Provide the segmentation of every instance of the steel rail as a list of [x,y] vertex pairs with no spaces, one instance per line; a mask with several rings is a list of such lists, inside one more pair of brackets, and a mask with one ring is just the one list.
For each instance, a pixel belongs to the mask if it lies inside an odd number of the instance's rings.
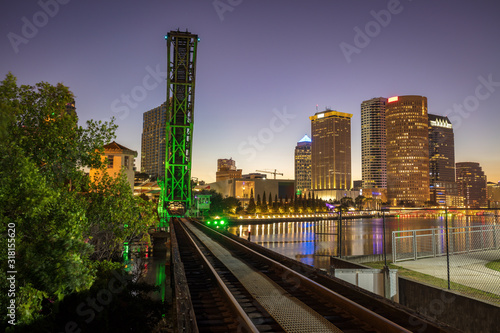
[[[228,302],[228,305],[230,305],[235,313],[242,319],[239,324],[243,326],[241,331],[248,332],[254,332],[256,333],[260,331],[256,327],[243,309],[234,297],[230,291],[214,269],[212,265],[207,259],[190,234],[183,223],[178,223],[182,228],[190,241],[192,246],[196,249],[196,253],[198,254],[210,271],[222,291]],[[186,219],[180,218],[181,221]]]
[[[317,293],[327,298],[336,305],[348,311],[348,313],[374,327],[382,332],[396,333],[407,332],[411,332],[411,331],[364,307],[314,281],[274,260],[267,257],[244,245],[220,233],[216,234],[245,252],[251,253],[253,255],[266,262],[267,264],[287,272],[292,276],[298,278],[308,289],[313,290]],[[215,231],[194,220],[190,220],[205,229],[214,232]]]

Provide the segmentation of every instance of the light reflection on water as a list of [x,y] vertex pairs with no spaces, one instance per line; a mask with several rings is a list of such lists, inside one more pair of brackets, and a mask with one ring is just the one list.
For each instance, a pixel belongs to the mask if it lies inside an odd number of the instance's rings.
[[[318,268],[329,268],[330,256],[337,256],[337,238],[338,220],[321,220],[316,222],[312,221],[294,222],[281,222],[249,225],[245,224],[229,227],[227,231],[246,239],[251,232],[251,241],[289,257]],[[342,221],[342,256],[383,254],[383,218],[373,218],[371,219],[347,219]],[[393,231],[440,228],[445,226],[444,216],[439,217],[415,217],[405,218],[389,217],[385,218],[386,230],[386,253],[390,254],[392,250],[391,238]],[[449,227],[465,226],[479,224],[494,224],[490,221],[485,221],[485,218],[469,218],[456,216],[449,218]]]

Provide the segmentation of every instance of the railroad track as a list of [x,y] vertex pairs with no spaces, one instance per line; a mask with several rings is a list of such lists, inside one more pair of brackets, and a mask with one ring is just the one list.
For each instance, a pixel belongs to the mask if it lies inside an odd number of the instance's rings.
[[[415,325],[416,321],[421,324],[423,319],[415,317],[411,320],[411,314],[406,312],[369,299],[368,308],[357,303],[367,302],[366,297],[357,297],[356,302],[316,282],[312,273],[307,277],[274,260],[268,258],[235,240],[194,221],[184,219],[173,221],[173,247],[178,246],[178,253],[173,249],[174,268],[179,266],[184,272],[188,291],[177,291],[185,281],[176,281],[176,299],[181,298],[180,311],[179,331],[222,332],[391,332],[423,332],[422,325]],[[442,328],[425,321],[425,332],[447,332]],[[352,293],[351,298],[356,298],[356,293]],[[190,297],[190,302],[184,301]]]

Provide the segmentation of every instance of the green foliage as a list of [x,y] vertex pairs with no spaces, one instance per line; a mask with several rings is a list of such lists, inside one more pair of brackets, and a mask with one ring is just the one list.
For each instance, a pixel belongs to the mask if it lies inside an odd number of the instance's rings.
[[364,196],[360,195],[358,195],[355,199],[354,201],[356,206],[358,210],[362,210],[366,199]]
[[222,195],[214,190],[205,190],[200,193],[200,194],[205,195],[210,195],[210,208],[206,213],[207,215],[212,216],[219,215],[223,214],[224,210],[224,207]]
[[[144,235],[147,225],[154,224],[153,203],[134,197],[128,184],[121,178],[116,180],[108,179],[101,185],[90,184],[81,167],[102,167],[101,156],[104,144],[110,142],[115,136],[116,124],[89,121],[86,128],[78,126],[76,115],[66,111],[66,104],[72,101],[74,97],[67,87],[60,84],[53,86],[45,82],[30,86],[26,85],[18,86],[15,78],[10,72],[0,84],[0,180],[0,247],[7,249],[7,226],[15,226],[15,241],[16,297],[18,313],[16,320],[18,324],[26,324],[41,316],[42,303],[48,299],[58,302],[68,295],[88,290],[94,283],[97,272],[116,266],[107,261],[97,264],[90,259],[109,259],[111,255],[103,255],[102,252],[116,254],[122,242],[140,238]],[[4,291],[7,287],[7,251],[0,251],[2,266],[0,274],[0,285]],[[109,232],[104,251],[96,240],[101,231]],[[1,314],[5,314],[6,305],[9,300],[3,291],[0,296]]]
[[215,190],[204,190],[199,194],[206,195],[211,195],[210,202],[211,200],[210,206],[210,210],[206,213],[210,216],[220,215],[227,214],[235,214],[239,213],[242,209],[241,203],[237,198],[231,197],[223,198],[221,194],[216,192]]
[[76,115],[68,113],[65,105],[73,101],[74,97],[67,87],[60,84],[53,86],[43,81],[33,86],[25,85],[17,87],[15,78],[9,72],[0,89],[0,103],[3,112],[10,114],[11,120],[8,136],[38,168],[48,181],[59,186],[66,185],[71,181],[81,181],[84,173],[78,166],[99,167],[101,163],[100,154],[103,150],[103,145],[109,142],[115,137],[114,133],[117,127],[113,122],[107,123],[88,121],[86,129],[77,125]]
[[493,270],[500,271],[500,260],[495,260],[490,262],[485,265],[486,267],[491,269]]
[[[68,293],[90,287],[94,278],[93,273],[86,259],[92,250],[90,246],[84,242],[82,222],[85,218],[85,212],[78,203],[75,193],[64,191],[58,191],[50,187],[33,162],[23,155],[19,147],[3,143],[0,147],[0,179],[0,210],[2,234],[6,234],[7,224],[12,223],[15,227],[16,234],[15,241],[17,279],[19,287],[27,287],[31,294],[33,288],[59,298]],[[19,304],[23,309],[21,322],[30,320],[37,309],[35,303],[26,298],[20,298],[30,302]],[[2,250],[2,262],[6,262],[5,254]],[[4,269],[1,274],[6,274]],[[5,281],[5,277],[0,280]]]
[[224,199],[223,202],[225,209],[224,208],[225,213],[237,214],[243,209],[241,205],[241,202],[236,198],[232,197],[228,197]]
[[139,197],[134,196],[123,172],[118,178],[110,177],[102,167],[99,181],[90,183],[89,190],[85,195],[87,205],[86,208],[88,218],[88,222],[85,227],[85,235],[94,249],[92,258],[96,260],[110,260],[120,256],[124,242],[130,242],[134,240],[144,240],[149,242],[149,238],[147,232],[149,226],[154,225],[155,221],[154,216],[148,212],[153,210],[154,203],[146,201]]
[[24,323],[29,323],[34,321],[43,316],[39,313],[42,311],[42,301],[48,297],[48,293],[35,289],[31,284],[28,283],[21,287],[20,288],[19,295],[19,299],[18,301],[19,305],[17,309],[18,314],[22,318]]

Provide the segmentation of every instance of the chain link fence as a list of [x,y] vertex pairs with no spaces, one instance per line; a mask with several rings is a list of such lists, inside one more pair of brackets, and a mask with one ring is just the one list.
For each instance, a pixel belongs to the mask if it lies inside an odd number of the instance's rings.
[[435,211],[436,214],[442,213],[443,226],[439,228],[398,231],[392,231],[392,260],[396,265],[445,280],[449,289],[460,292],[469,296],[500,304],[500,236],[499,211],[495,209],[482,209],[484,210]]

